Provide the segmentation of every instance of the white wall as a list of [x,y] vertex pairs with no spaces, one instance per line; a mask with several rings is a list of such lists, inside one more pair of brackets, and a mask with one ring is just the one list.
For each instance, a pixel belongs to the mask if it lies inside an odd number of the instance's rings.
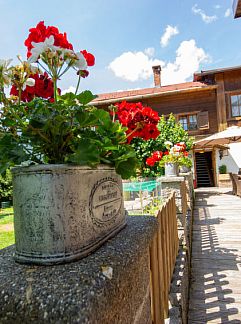
[[228,155],[227,156],[223,156],[221,160],[220,159],[219,155],[219,151],[217,148],[216,151],[217,171],[218,173],[218,170],[219,166],[225,164],[227,167],[227,172],[238,173],[239,169],[240,167],[241,169],[241,143],[236,143],[234,144],[230,144],[228,145],[230,149],[228,150],[227,151]]

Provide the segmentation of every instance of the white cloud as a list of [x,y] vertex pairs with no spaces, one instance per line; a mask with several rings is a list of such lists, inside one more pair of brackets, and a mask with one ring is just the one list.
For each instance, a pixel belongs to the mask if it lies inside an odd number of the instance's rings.
[[161,38],[160,42],[162,47],[166,47],[168,44],[171,38],[176,35],[179,34],[179,31],[177,27],[175,25],[174,27],[170,25],[167,25],[167,26],[164,33]]
[[170,62],[165,65],[162,69],[162,85],[179,83],[184,82],[191,78],[192,78],[194,72],[200,70],[200,64],[206,62],[210,60],[210,58],[205,52],[202,48],[198,48],[194,39],[190,39],[192,40],[182,42],[176,52],[176,58],[174,62]]
[[144,51],[145,54],[150,57],[153,57],[155,53],[155,49],[152,47],[148,47],[150,48],[146,48]]
[[211,60],[208,54],[201,48],[197,47],[195,40],[192,39],[187,41],[183,41],[178,48],[176,52],[176,59],[172,62],[166,62],[148,57],[144,52],[125,52],[111,62],[108,68],[114,72],[115,76],[130,81],[136,81],[148,79],[153,76],[152,66],[160,64],[162,68],[161,76],[162,82],[161,80],[162,85],[172,84],[184,82],[192,78],[194,72],[200,70],[201,63],[209,62]]
[[210,16],[206,15],[206,14],[202,9],[198,8],[198,6],[196,3],[192,8],[192,12],[197,15],[200,15],[202,19],[205,23],[211,23],[215,21],[216,19],[217,21],[217,17],[216,15]]
[[152,74],[152,66],[154,65],[163,64],[163,62],[157,59],[153,59],[149,56],[143,52],[139,51],[140,52],[125,52],[115,59],[109,64],[108,68],[114,72],[115,76],[122,78],[122,79],[134,82],[135,81],[148,79]]
[[226,17],[226,18],[230,16],[231,14],[231,10],[229,7],[225,12],[224,17]]
[[76,87],[72,86],[70,86],[70,87],[61,91],[62,96],[63,95],[70,92],[75,93],[76,89]]
[[216,5],[214,5],[215,10],[216,9],[220,9],[222,7],[218,4]]

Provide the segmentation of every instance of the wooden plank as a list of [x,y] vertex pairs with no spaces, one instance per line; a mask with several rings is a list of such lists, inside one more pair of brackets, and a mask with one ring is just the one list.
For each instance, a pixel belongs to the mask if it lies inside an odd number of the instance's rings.
[[161,230],[161,240],[163,251],[162,249],[163,255],[163,262],[164,268],[163,266],[164,274],[165,289],[164,294],[164,311],[165,317],[167,316],[168,312],[168,292],[169,288],[168,281],[168,269],[167,254],[166,235],[166,225],[165,227],[166,219],[165,215],[166,217],[164,206],[163,206],[160,212]]
[[164,318],[166,318],[168,314],[165,313],[166,308],[165,305],[165,275],[164,264],[165,260],[163,258],[163,250],[161,238],[161,228],[160,215],[160,211],[158,214],[159,223],[159,227],[157,237],[157,252],[158,262],[159,280],[160,300],[160,315],[164,322]]
[[224,82],[224,77],[223,73],[219,73],[215,75],[215,80],[218,86],[217,91],[217,117],[218,127],[218,131],[222,131],[226,129],[227,127],[226,105],[225,91]]
[[154,324],[160,324],[164,323],[164,319],[162,318],[160,305],[161,305],[160,293],[159,286],[160,288],[158,271],[159,271],[158,265],[157,244],[157,233],[154,237],[150,250],[150,257],[151,275],[152,285],[151,283],[152,295],[152,304],[153,320]]
[[175,193],[173,194],[172,203],[173,213],[174,221],[175,237],[174,235],[175,245],[175,255],[177,256],[179,248],[179,244],[178,231],[177,216],[176,211],[175,194]]
[[197,206],[195,203],[192,255],[192,274],[190,294],[189,315],[189,323],[228,323],[232,321],[234,323],[241,323],[241,237],[240,233],[241,225],[241,200],[222,189],[210,189],[198,189],[196,192]]
[[168,219],[168,211],[167,204],[166,204],[163,209],[164,210],[165,218],[165,225],[166,243],[165,241],[166,247],[166,251],[167,273],[167,277],[168,289],[169,291],[170,280],[171,272],[170,267],[171,269],[170,262],[170,247],[169,242],[170,238],[169,236]]
[[170,220],[171,236],[171,240],[172,246],[171,244],[172,256],[172,269],[171,273],[173,274],[173,272],[175,265],[176,260],[175,249],[175,237],[174,220],[173,210],[172,201],[172,196],[169,202],[170,214]]
[[168,237],[168,241],[169,259],[169,288],[170,290],[170,285],[172,277],[173,269],[173,251],[172,246],[173,244],[171,232],[171,211],[170,198],[169,200],[166,207],[167,207],[167,223]]

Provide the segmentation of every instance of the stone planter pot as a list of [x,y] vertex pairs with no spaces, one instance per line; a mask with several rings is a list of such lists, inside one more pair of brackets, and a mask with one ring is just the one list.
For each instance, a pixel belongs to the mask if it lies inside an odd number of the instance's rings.
[[13,168],[13,190],[14,222],[16,246],[15,258],[17,262],[41,264],[47,265],[72,261],[82,258],[97,248],[108,239],[113,236],[125,226],[126,220],[122,195],[122,181],[120,176],[116,174],[115,169],[104,165],[100,166],[96,169],[86,167],[63,165],[39,165],[41,166],[19,167]]
[[181,165],[179,168],[180,173],[187,173],[191,171],[191,168],[184,165]]
[[176,163],[165,163],[165,176],[167,177],[171,177],[178,176],[179,172],[178,164]]

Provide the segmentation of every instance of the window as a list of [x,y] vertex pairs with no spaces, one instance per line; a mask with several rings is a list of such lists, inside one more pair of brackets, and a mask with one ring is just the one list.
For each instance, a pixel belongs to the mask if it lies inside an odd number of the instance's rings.
[[179,117],[179,121],[184,129],[185,130],[187,131],[196,130],[198,129],[197,120],[197,114],[192,114],[194,115],[189,115],[181,116]]
[[232,95],[231,98],[231,116],[233,117],[237,117],[241,116],[241,94],[239,95]]

